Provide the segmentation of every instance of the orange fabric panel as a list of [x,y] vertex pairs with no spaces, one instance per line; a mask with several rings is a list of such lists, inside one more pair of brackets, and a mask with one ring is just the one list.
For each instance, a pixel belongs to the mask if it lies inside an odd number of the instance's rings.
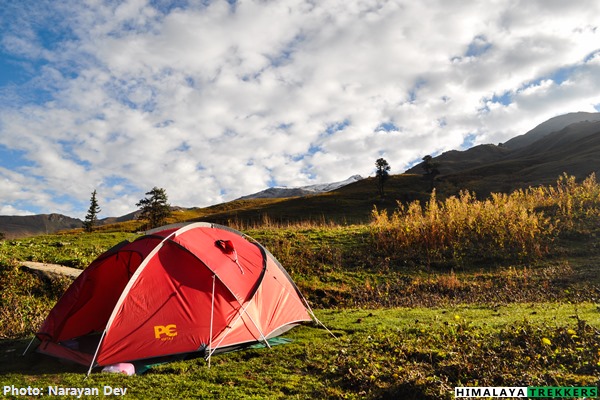
[[[252,298],[244,306],[245,312],[241,309],[232,322],[231,328],[224,331],[217,337],[213,338],[213,348],[220,347],[225,347],[230,345],[263,339],[262,334],[266,338],[271,338],[271,334],[288,325],[303,321],[310,321],[311,319],[302,300],[298,295],[294,286],[282,272],[272,259],[268,258],[266,272],[260,286]],[[237,317],[241,314],[241,318]]]
[[275,263],[272,259],[268,258],[267,265],[267,271],[259,289],[253,299],[258,313],[263,332],[267,337],[274,331],[289,323],[303,321],[310,321],[311,319],[302,300],[298,295],[295,287]]

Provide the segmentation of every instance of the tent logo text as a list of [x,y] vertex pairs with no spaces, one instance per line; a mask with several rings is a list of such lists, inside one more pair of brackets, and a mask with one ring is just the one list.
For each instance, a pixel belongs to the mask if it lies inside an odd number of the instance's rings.
[[173,336],[177,336],[176,325],[174,324],[168,324],[170,325],[162,326],[160,325],[154,326],[154,330],[155,338],[158,339],[165,341],[168,340],[173,340]]

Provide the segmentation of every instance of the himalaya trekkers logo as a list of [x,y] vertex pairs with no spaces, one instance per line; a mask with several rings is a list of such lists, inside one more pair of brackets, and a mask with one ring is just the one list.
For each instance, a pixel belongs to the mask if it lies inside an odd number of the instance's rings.
[[461,398],[465,397],[476,398],[481,397],[504,398],[508,397],[515,398],[598,398],[598,387],[455,387],[454,398]]
[[164,341],[173,340],[173,337],[177,336],[176,324],[168,324],[170,325],[162,326],[160,325],[154,326],[154,332],[155,338]]

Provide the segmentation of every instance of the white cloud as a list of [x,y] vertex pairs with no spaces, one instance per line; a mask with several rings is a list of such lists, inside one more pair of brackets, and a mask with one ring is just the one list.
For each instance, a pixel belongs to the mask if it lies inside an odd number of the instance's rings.
[[[91,0],[58,6],[46,1],[36,14],[27,14],[27,3],[4,12],[2,51],[36,72],[28,82],[3,84],[14,104],[3,102],[0,111],[0,145],[21,151],[30,164],[16,175],[2,175],[22,198],[0,194],[3,209],[62,211],[83,216],[91,191],[97,187],[103,211],[107,216],[133,211],[135,203],[153,186],[165,187],[173,205],[202,206],[235,198],[273,184],[297,185],[346,179],[351,174],[371,175],[375,159],[385,156],[397,174],[421,156],[459,147],[468,136],[476,143],[504,141],[555,115],[573,111],[594,111],[594,105],[600,103],[597,53],[600,34],[595,16],[600,10],[597,3],[500,0],[482,3],[435,1],[312,1],[292,0],[265,3],[251,0],[203,2],[193,7],[170,7],[168,2],[129,1],[117,3]],[[376,131],[383,124],[393,124],[398,130]],[[14,86],[28,89],[21,96]],[[40,26],[55,33],[43,35]]]

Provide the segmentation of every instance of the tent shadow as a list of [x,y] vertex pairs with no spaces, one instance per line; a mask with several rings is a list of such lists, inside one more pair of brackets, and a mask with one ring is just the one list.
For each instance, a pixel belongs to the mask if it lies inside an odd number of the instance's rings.
[[88,371],[85,367],[74,363],[61,360],[35,352],[35,347],[39,342],[35,341],[25,355],[23,354],[31,339],[8,339],[4,340],[0,340],[0,375],[16,374],[25,375],[40,375],[60,373],[80,373],[84,374]]

